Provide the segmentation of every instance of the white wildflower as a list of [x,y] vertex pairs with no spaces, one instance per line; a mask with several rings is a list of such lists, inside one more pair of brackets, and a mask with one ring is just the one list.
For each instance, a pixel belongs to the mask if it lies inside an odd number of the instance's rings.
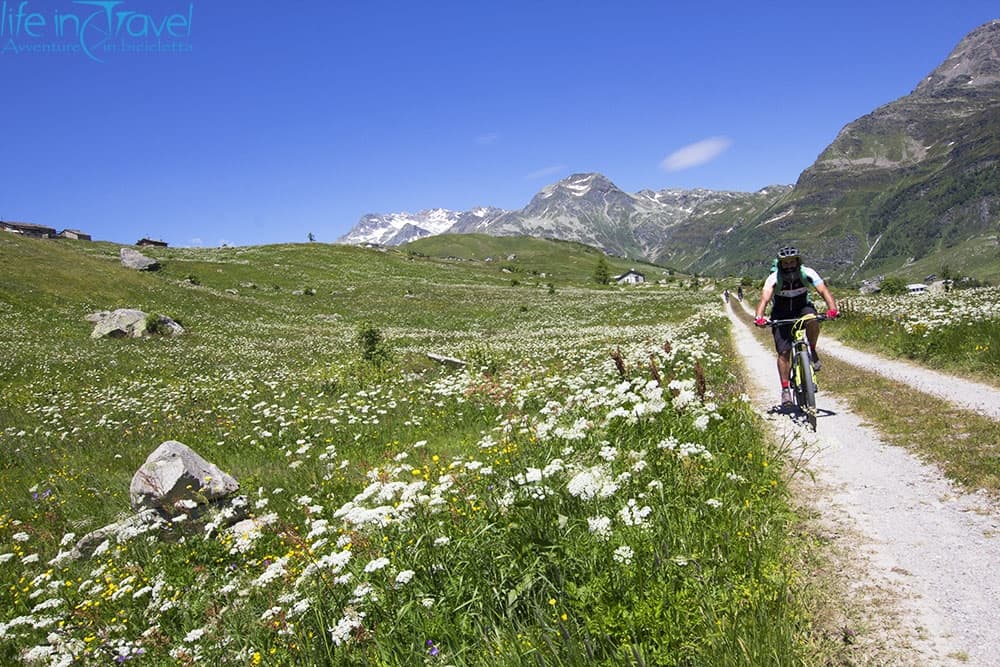
[[39,645],[33,647],[21,655],[21,660],[22,664],[30,665],[43,664],[61,664],[57,662],[53,662],[56,656],[57,650],[54,646],[48,645]]
[[289,617],[294,618],[303,615],[310,607],[310,601],[307,599],[303,599],[295,602],[289,611]]
[[288,556],[281,558],[270,564],[260,576],[251,583],[256,587],[263,587],[281,576],[285,573],[285,565],[287,564]]
[[634,552],[632,548],[626,545],[616,548],[613,553],[613,557],[615,561],[624,565],[631,565],[634,557]]
[[697,417],[694,421],[693,425],[696,430],[700,431],[704,431],[706,430],[710,420],[710,416],[707,414],[702,414]]
[[356,586],[353,592],[353,596],[356,601],[359,602],[370,596],[374,599],[374,588],[369,582],[363,582]]
[[382,569],[389,565],[390,559],[383,557],[372,560],[364,567],[364,573],[369,573],[377,571]]
[[647,506],[639,507],[636,499],[629,499],[628,503],[619,512],[619,517],[626,526],[639,526],[643,524],[648,516],[652,511],[651,507]]
[[599,538],[606,541],[611,535],[611,526],[612,522],[609,517],[602,516],[588,517],[588,527],[590,532]]
[[560,459],[553,459],[541,472],[543,478],[548,478],[560,472],[564,469],[564,462]]
[[609,470],[604,465],[588,468],[580,471],[569,481],[567,488],[570,494],[583,500],[589,500],[599,497],[611,497],[617,490],[617,484],[611,479]]
[[193,643],[198,641],[205,634],[206,630],[205,628],[197,628],[187,633],[184,639],[185,643]]
[[343,616],[334,628],[330,629],[331,638],[335,645],[340,646],[350,639],[352,631],[361,627],[365,613],[357,611],[352,608],[347,608]]
[[42,611],[55,608],[63,604],[62,600],[58,598],[50,598],[34,606],[32,609],[32,614]]
[[281,606],[273,606],[264,611],[260,616],[260,620],[265,622],[279,615],[283,611]]

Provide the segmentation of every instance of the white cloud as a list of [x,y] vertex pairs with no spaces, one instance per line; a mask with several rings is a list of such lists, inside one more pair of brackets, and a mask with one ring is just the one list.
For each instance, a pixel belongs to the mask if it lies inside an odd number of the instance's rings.
[[499,140],[499,134],[494,132],[493,132],[480,135],[476,137],[476,143],[480,145],[491,145],[495,143]]
[[532,172],[526,175],[526,179],[536,179],[553,175],[565,171],[568,167],[562,163],[558,165],[552,165]]
[[192,238],[189,242],[189,246],[192,247],[199,247],[203,245],[203,240],[200,238],[195,237],[197,238]]
[[704,164],[716,158],[730,147],[733,142],[727,137],[719,136],[702,140],[683,147],[668,155],[661,163],[660,167],[667,171],[679,171]]

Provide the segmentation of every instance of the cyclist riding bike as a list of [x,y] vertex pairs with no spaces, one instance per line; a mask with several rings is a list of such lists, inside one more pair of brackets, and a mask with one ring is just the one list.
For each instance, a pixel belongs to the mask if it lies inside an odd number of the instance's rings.
[[[761,328],[769,323],[764,315],[767,304],[773,300],[771,320],[794,319],[807,314],[818,314],[809,297],[809,286],[813,286],[827,304],[827,318],[837,318],[838,312],[835,299],[819,274],[813,269],[802,264],[798,249],[792,246],[785,246],[779,250],[771,272],[765,281],[755,315],[755,324]],[[783,406],[793,402],[790,386],[791,352],[793,340],[791,324],[772,327],[777,357],[777,365],[781,387],[781,398]],[[810,353],[814,371],[820,371],[821,365],[816,349],[820,326],[818,321],[813,320],[806,323],[806,335],[810,348]]]

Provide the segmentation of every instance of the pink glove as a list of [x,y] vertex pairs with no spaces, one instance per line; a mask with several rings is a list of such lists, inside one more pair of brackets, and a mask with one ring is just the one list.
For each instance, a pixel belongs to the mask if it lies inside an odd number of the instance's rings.
[[767,324],[767,319],[763,317],[759,317],[754,319],[754,324],[759,327],[765,327]]
[[826,317],[830,319],[834,319],[838,317],[839,313],[839,311],[835,308],[831,308],[826,311]]

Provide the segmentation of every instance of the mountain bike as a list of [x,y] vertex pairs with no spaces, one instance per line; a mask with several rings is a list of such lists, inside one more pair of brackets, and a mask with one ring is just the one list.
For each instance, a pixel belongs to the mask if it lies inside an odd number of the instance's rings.
[[818,389],[815,379],[809,345],[806,335],[806,323],[813,320],[822,322],[831,319],[824,315],[816,315],[810,313],[794,319],[769,320],[766,326],[772,327],[777,326],[791,325],[793,341],[791,356],[790,382],[797,407],[805,416],[812,429],[816,430],[817,422],[816,393]]

